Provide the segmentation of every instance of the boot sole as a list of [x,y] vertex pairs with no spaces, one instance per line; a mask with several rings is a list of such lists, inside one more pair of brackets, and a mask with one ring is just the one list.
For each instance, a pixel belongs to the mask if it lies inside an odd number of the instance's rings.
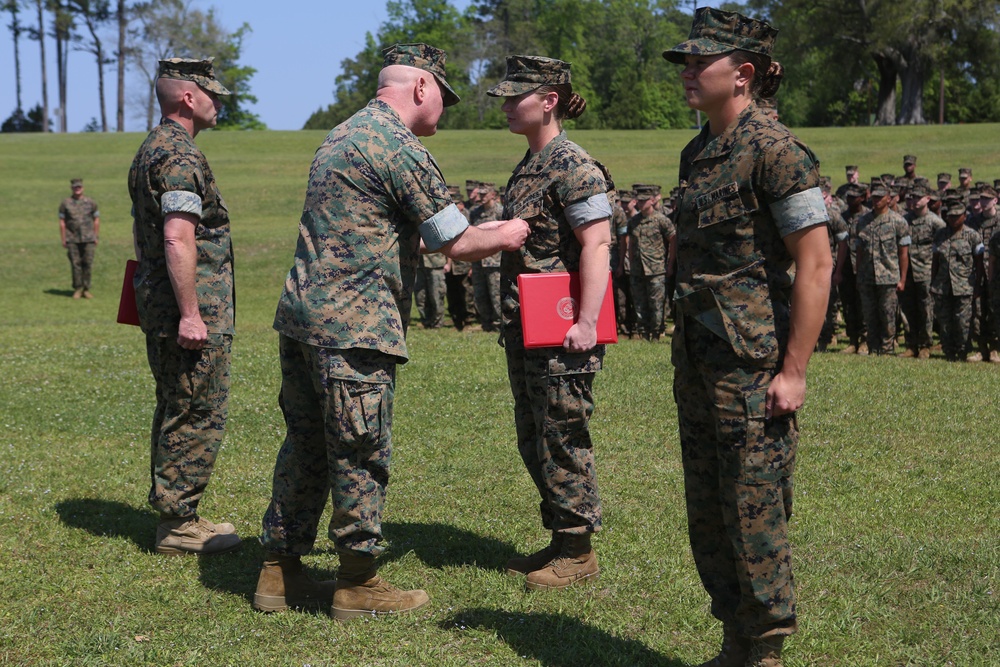
[[380,617],[410,613],[429,605],[430,599],[418,605],[407,609],[397,610],[382,611],[367,609],[347,609],[332,607],[330,613],[333,618],[338,621],[346,621],[354,618],[365,617]]
[[544,591],[551,590],[562,590],[577,585],[587,585],[595,583],[599,578],[599,571],[592,574],[589,574],[574,580],[564,585],[549,585],[526,581],[526,588],[530,590],[540,590]]
[[184,549],[179,547],[159,546],[155,546],[155,552],[162,555],[171,556],[202,555],[209,556],[230,553],[237,550],[242,546],[242,542],[239,542],[229,547],[222,549],[210,551],[199,551]]
[[319,608],[329,603],[329,599],[325,602],[321,600],[313,598],[293,600],[288,600],[282,596],[271,596],[255,594],[252,606],[255,610],[265,613],[273,613],[286,611],[290,609],[313,608]]

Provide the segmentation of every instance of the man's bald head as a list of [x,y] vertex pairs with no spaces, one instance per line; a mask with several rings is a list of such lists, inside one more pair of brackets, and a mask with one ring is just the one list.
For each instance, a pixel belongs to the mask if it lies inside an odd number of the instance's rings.
[[385,67],[380,71],[378,79],[378,93],[381,94],[384,89],[397,88],[406,89],[412,87],[420,76],[432,79],[432,76],[420,69],[403,65],[390,65]]

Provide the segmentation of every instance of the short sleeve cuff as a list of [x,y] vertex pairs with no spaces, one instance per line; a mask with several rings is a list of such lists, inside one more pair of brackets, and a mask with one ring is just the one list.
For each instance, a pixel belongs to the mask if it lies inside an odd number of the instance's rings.
[[980,243],[974,250],[974,254],[977,255],[982,255],[984,254],[986,250],[984,244]]
[[436,251],[468,229],[469,223],[459,210],[455,204],[451,204],[420,224],[419,233],[429,251]]
[[576,228],[593,221],[611,217],[614,212],[606,193],[599,193],[581,201],[575,202],[564,209],[564,214],[571,228]]
[[100,212],[99,210],[95,210],[93,213],[93,217],[95,218],[99,218],[100,216]]
[[845,231],[846,232],[841,232],[836,234],[834,238],[838,242],[842,242],[848,239],[849,235],[849,233]]
[[909,235],[905,235],[907,236],[902,237],[898,243],[899,246],[907,246],[911,245],[912,241],[911,237]]
[[202,215],[202,200],[200,196],[194,193],[186,191],[171,191],[161,194],[161,212],[165,216],[171,213],[183,213],[195,215],[200,219]]
[[820,188],[815,187],[789,196],[770,205],[770,210],[779,230],[779,234],[783,238],[795,232],[818,224],[825,223],[829,218]]

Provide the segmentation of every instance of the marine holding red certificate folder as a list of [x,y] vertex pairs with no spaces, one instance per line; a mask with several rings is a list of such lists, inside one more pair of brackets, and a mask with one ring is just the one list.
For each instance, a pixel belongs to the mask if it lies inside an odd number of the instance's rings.
[[[509,179],[504,198],[504,215],[516,215],[530,223],[532,231],[521,250],[503,253],[501,261],[502,338],[514,402],[514,419],[520,456],[541,497],[541,528],[548,533],[548,544],[536,550],[538,539],[533,535],[524,536],[527,555],[513,558],[506,564],[508,573],[525,577],[526,588],[538,590],[561,589],[595,580],[600,571],[590,537],[602,527],[602,514],[589,421],[594,409],[593,381],[602,364],[605,347],[599,334],[602,308],[614,306],[608,290],[613,184],[606,169],[566,136],[560,121],[581,115],[587,103],[571,89],[569,63],[537,56],[508,56],[506,78],[488,92],[493,96],[505,98],[501,108],[513,133],[525,136],[529,148]],[[538,301],[547,313],[533,314],[532,282],[544,283]],[[554,280],[559,285],[556,297],[546,284]],[[541,324],[542,338],[534,339],[535,324]]]

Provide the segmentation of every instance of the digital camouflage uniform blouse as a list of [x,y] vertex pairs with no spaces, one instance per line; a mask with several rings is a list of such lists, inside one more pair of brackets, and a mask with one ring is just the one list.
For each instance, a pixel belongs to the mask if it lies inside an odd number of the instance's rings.
[[233,252],[228,211],[207,161],[187,131],[173,120],[163,119],[142,144],[131,166],[128,183],[141,258],[134,280],[138,310],[143,331],[147,334],[162,336],[177,336],[180,317],[179,308],[168,276],[164,243],[164,219],[167,214],[176,212],[193,214],[200,219],[194,231],[197,248],[196,291],[200,313],[209,334],[234,334],[235,303],[233,271]]
[[[678,316],[692,317],[729,344],[747,366],[776,367],[788,336],[792,258],[782,240],[786,235],[827,221],[827,214],[819,187],[818,162],[813,153],[781,124],[766,117],[752,102],[720,136],[712,139],[707,126],[682,151],[679,177],[688,184],[682,195],[677,218],[677,271],[675,295]],[[681,351],[683,336],[674,336],[674,353]]]
[[84,195],[77,199],[70,197],[65,198],[61,203],[59,209],[59,217],[65,221],[65,239],[67,243],[94,243],[97,239],[95,231],[94,220],[100,216],[97,204],[90,198]]
[[277,307],[273,328],[292,339],[319,347],[378,350],[403,362],[409,359],[405,341],[421,237],[430,250],[436,250],[468,228],[468,222],[454,204],[436,161],[386,102],[374,100],[332,131],[317,151],[311,168],[294,260]]
[[607,170],[576,144],[568,140],[565,131],[561,133],[535,155],[529,151],[514,170],[505,190],[503,219],[523,218],[531,227],[531,232],[522,248],[516,252],[503,252],[501,266],[501,304],[507,346],[517,345],[521,335],[520,314],[517,285],[517,274],[579,270],[581,247],[573,228],[592,221],[611,217],[613,212],[609,194],[613,197],[613,184]]

